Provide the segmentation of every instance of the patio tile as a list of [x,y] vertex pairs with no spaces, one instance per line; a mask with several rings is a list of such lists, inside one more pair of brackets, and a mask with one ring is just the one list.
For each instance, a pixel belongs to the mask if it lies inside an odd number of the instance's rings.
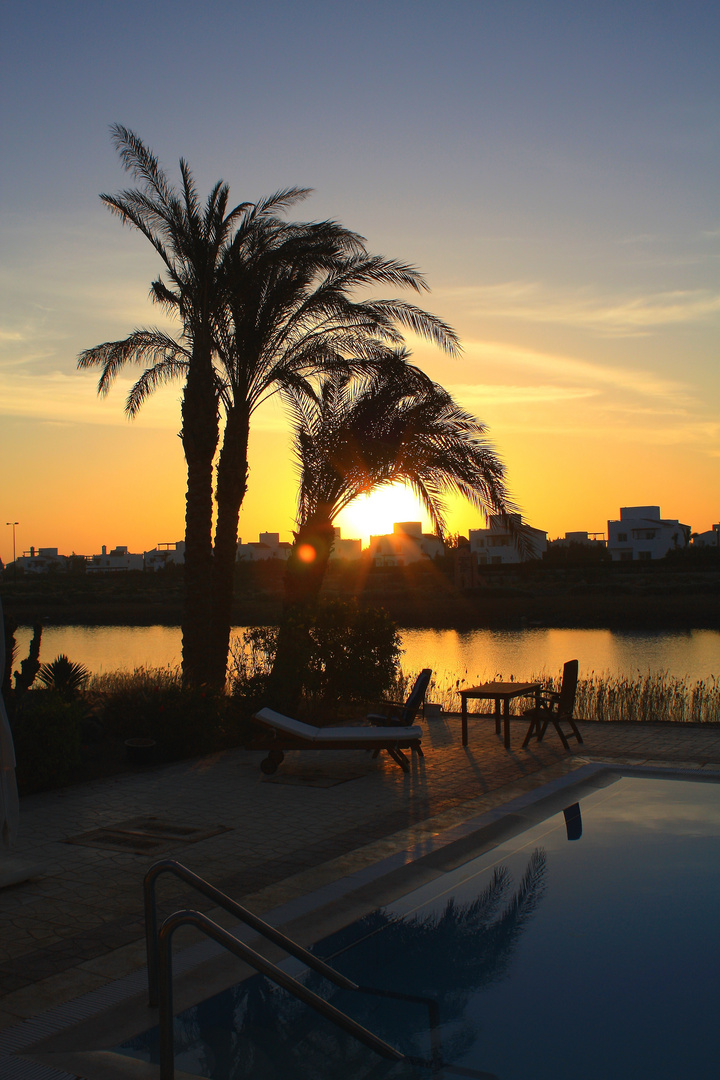
[[[263,782],[258,766],[263,753],[232,752],[23,799],[17,857],[44,867],[43,876],[0,892],[3,914],[0,932],[0,1026],[5,1016],[32,1015],[56,999],[66,1000],[93,984],[106,982],[144,963],[141,879],[154,857],[67,844],[66,838],[136,817],[153,816],[201,828],[225,827],[228,831],[191,844],[172,845],[174,855],[233,897],[264,910],[424,841],[427,837],[595,759],[621,763],[658,762],[668,767],[720,768],[720,734],[698,728],[645,724],[579,724],[586,743],[566,753],[555,736],[521,750],[523,725],[513,725],[511,752],[506,752],[490,721],[472,721],[468,748],[460,746],[459,717],[444,713],[442,720],[424,725],[425,760],[413,756],[409,775],[384,759],[365,761],[363,775],[328,788]],[[333,773],[358,766],[358,752],[321,751],[286,755],[298,781],[326,762]],[[189,905],[210,912],[214,906],[165,874],[157,892],[161,911]],[[36,986],[42,994],[30,1005]]]

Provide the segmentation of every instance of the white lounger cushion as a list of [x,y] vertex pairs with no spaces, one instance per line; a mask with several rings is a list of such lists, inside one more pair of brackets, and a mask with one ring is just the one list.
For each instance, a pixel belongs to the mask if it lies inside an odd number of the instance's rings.
[[422,738],[422,729],[418,727],[403,727],[393,726],[385,727],[363,726],[330,727],[320,728],[286,716],[265,707],[256,714],[256,719],[273,728],[309,742],[327,743],[362,742],[376,743],[386,741],[395,743]]

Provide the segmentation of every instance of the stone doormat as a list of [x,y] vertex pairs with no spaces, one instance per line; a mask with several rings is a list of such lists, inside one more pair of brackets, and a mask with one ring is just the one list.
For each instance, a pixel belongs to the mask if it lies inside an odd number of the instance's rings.
[[67,843],[103,848],[128,851],[139,854],[151,853],[166,849],[171,846],[195,843],[230,830],[225,826],[217,826],[201,828],[168,821],[152,816],[135,818],[110,826],[100,828],[67,839]]
[[280,765],[278,773],[268,776],[263,776],[263,782],[299,786],[304,786],[320,788],[329,788],[367,775],[371,770],[370,764],[338,764],[308,765],[297,764],[287,767]]

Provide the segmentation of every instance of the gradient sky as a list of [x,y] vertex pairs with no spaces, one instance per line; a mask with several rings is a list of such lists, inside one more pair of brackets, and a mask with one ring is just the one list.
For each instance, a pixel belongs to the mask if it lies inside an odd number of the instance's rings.
[[[5,0],[1,17],[0,296],[0,557],[12,557],[11,521],[17,521],[18,552],[32,545],[88,554],[120,543],[138,551],[183,537],[185,477],[179,430],[179,388],[164,390],[131,425],[123,416],[126,379],[104,401],[95,397],[96,376],[75,371],[78,351],[162,320],[147,295],[160,264],[145,240],[110,216],[97,196],[128,185],[107,130],[116,121],[139,133],[175,179],[180,155],[189,160],[203,194],[221,177],[229,183],[233,201],[253,200],[287,185],[311,186],[315,193],[300,208],[304,219],[333,217],[365,236],[370,250],[417,264],[432,287],[424,305],[455,326],[463,341],[463,357],[450,361],[424,343],[411,342],[417,362],[483,420],[507,468],[508,483],[528,522],[556,537],[570,530],[602,531],[623,505],[653,504],[701,532],[720,518],[720,378],[718,365],[720,216],[720,6],[715,2],[484,2],[480,0],[245,2]],[[296,485],[281,412],[271,408],[258,417],[252,434],[250,489],[239,523],[244,541],[268,529],[290,540]],[[339,521],[346,537],[391,530],[393,521],[420,517],[413,505],[397,497]],[[448,523],[454,532],[483,525],[471,509],[453,506]]]

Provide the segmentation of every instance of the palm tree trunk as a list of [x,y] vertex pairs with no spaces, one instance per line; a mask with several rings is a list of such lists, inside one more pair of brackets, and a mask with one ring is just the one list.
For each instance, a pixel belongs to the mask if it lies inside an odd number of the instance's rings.
[[213,486],[212,466],[218,439],[218,413],[213,384],[209,348],[206,357],[196,355],[200,350],[196,349],[189,370],[182,403],[182,439],[187,465],[187,477],[185,546],[185,592],[182,622],[182,651],[183,683],[188,686],[199,686],[205,682],[210,660],[210,644],[212,625],[212,573],[213,561],[212,542]]
[[244,406],[240,409],[232,408],[228,413],[221,452],[218,464],[216,493],[217,511],[213,566],[211,655],[206,679],[213,688],[224,689],[226,677],[234,585],[234,573],[236,561],[239,512],[247,489],[248,461],[249,414]]
[[296,712],[301,696],[304,683],[304,675],[311,653],[310,629],[334,541],[334,531],[331,521],[317,521],[301,526],[297,533],[291,554],[287,564],[284,583],[285,591],[282,620],[279,628],[277,649],[269,684],[270,705],[280,711],[292,715]]

